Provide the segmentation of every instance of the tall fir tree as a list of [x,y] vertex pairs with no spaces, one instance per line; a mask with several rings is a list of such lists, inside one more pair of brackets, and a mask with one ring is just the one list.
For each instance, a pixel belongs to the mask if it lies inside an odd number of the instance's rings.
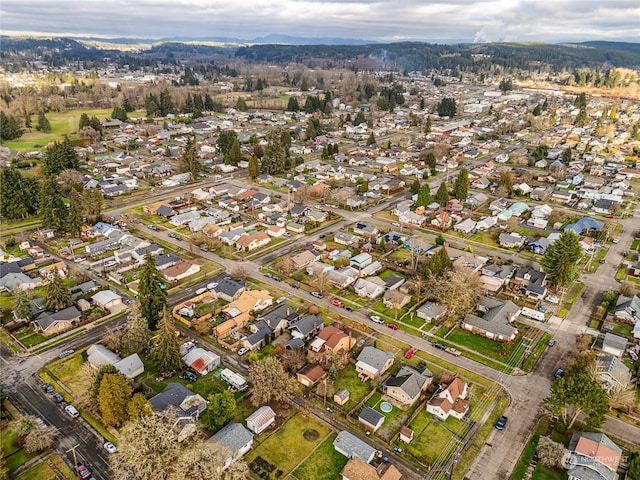
[[435,201],[442,206],[443,206],[449,201],[449,197],[448,188],[446,182],[442,182],[439,187],[434,198]]
[[39,210],[43,225],[56,231],[62,233],[66,232],[68,227],[67,221],[68,213],[68,209],[64,201],[60,187],[55,177],[45,177],[40,196],[39,204],[40,208]]
[[126,378],[120,373],[110,373],[104,375],[101,381],[97,398],[103,422],[108,426],[118,427],[125,423],[129,418],[128,409],[128,405],[131,400],[133,391],[132,387]]
[[418,191],[417,195],[416,206],[421,206],[425,207],[429,205],[432,201],[431,193],[429,185],[426,181]]
[[147,321],[148,325],[151,330],[155,329],[160,319],[162,310],[167,306],[166,291],[162,287],[165,283],[165,279],[158,270],[156,264],[155,259],[148,250],[145,254],[145,263],[139,275],[139,288],[140,313]]
[[459,200],[463,200],[467,198],[468,194],[469,180],[469,173],[467,169],[463,167],[460,171],[457,177],[453,187],[453,197]]
[[576,264],[582,255],[582,248],[579,242],[579,238],[574,232],[569,230],[562,233],[558,239],[548,248],[540,263],[547,275],[548,282],[553,285],[561,287],[565,287],[576,278],[577,274],[576,268]]
[[195,181],[202,167],[198,158],[198,154],[196,142],[194,137],[190,137],[187,141],[184,151],[182,155],[181,166],[182,171],[186,173],[190,173],[193,181]]
[[45,301],[44,305],[46,310],[53,311],[58,311],[69,307],[72,303],[71,296],[66,286],[64,285],[62,277],[56,272],[55,272],[47,287]]
[[30,300],[26,290],[18,287],[13,290],[14,305],[13,306],[13,314],[16,319],[28,322],[32,320],[33,313]]
[[125,348],[129,351],[135,353],[141,353],[145,351],[149,348],[151,340],[151,333],[146,319],[140,314],[140,304],[138,301],[134,301],[131,306],[128,317],[129,319],[123,339]]
[[162,318],[158,325],[158,333],[154,341],[154,344],[151,350],[151,356],[158,364],[161,371],[169,371],[179,369],[182,365],[182,360],[180,354],[180,341],[176,334],[175,324],[169,311],[165,308]]

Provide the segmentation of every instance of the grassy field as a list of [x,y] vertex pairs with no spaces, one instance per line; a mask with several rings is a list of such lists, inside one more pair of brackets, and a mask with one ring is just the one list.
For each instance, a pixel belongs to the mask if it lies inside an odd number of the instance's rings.
[[[91,117],[95,115],[98,119],[102,119],[110,117],[112,109],[84,109],[82,110],[70,110],[63,112],[50,112],[45,115],[49,121],[52,130],[48,133],[39,132],[34,129],[30,132],[25,133],[18,139],[4,143],[8,148],[19,151],[42,150],[50,142],[61,140],[66,135],[77,133],[80,116],[84,113]],[[37,121],[37,116],[32,116],[32,121],[34,125]],[[41,145],[37,148],[35,145]]]
[[432,464],[437,461],[446,461],[446,459],[440,458],[441,453],[447,448],[452,439],[451,434],[440,422],[432,421],[419,433],[414,441],[405,447],[411,454],[425,462]]
[[334,449],[333,445],[336,435],[332,434],[326,438],[308,458],[297,468],[293,472],[289,478],[294,478],[298,480],[333,480],[339,477],[341,471],[347,463],[348,459]]
[[18,480],[48,480],[52,479],[61,480],[72,480],[77,478],[73,472],[62,459],[59,455],[53,455],[31,468],[15,479]]
[[365,398],[371,389],[370,382],[361,383],[353,364],[350,364],[339,374],[335,384],[336,391],[344,388],[348,390],[350,394],[349,401],[340,407],[345,411],[349,411]]
[[329,435],[330,431],[326,426],[315,421],[305,414],[299,413],[287,421],[278,432],[270,436],[247,455],[246,460],[248,465],[254,465],[252,472],[257,477],[256,465],[273,466],[280,471],[280,475],[274,471],[275,477],[268,476],[259,478],[279,478],[288,474],[306,459],[309,454]]

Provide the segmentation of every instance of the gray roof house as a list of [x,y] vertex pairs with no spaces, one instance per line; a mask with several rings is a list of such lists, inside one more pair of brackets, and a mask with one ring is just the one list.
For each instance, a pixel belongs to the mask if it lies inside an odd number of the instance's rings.
[[378,428],[382,425],[386,417],[381,413],[375,410],[370,407],[363,408],[358,417],[359,422],[367,431],[372,432],[376,432]]
[[567,465],[569,479],[574,480],[618,480],[617,470],[622,454],[622,450],[605,435],[601,433],[583,432],[575,432],[570,440],[568,448],[570,455]]
[[189,416],[193,418],[198,418],[199,414],[206,409],[207,401],[198,394],[194,393],[179,383],[171,382],[165,388],[162,392],[148,399],[154,411],[163,411],[167,409],[174,409],[179,416]]
[[241,282],[235,281],[230,278],[223,278],[217,281],[218,284],[215,288],[211,290],[215,297],[222,299],[228,302],[231,302],[239,297],[245,289],[245,284]]
[[603,342],[602,351],[609,354],[614,355],[617,357],[622,357],[626,348],[627,343],[627,339],[623,337],[610,333],[606,333]]
[[383,385],[383,391],[392,398],[406,405],[413,405],[419,398],[421,393],[430,385],[433,380],[433,375],[431,371],[426,368],[421,372],[410,366],[402,366],[396,377],[392,376],[385,381]]
[[516,337],[519,331],[512,325],[520,312],[520,308],[509,300],[505,301],[483,296],[478,299],[477,310],[483,313],[482,317],[474,314],[467,314],[461,324],[461,328],[479,334],[483,335],[493,340],[502,341],[513,341]]
[[617,387],[623,387],[630,384],[632,375],[629,369],[618,357],[600,354],[596,358],[597,375],[604,389],[608,392]]
[[361,379],[365,380],[377,378],[390,368],[393,363],[394,355],[390,352],[386,352],[370,346],[365,346],[357,358],[356,369]]
[[640,297],[636,295],[629,297],[620,294],[616,304],[614,316],[616,320],[635,325],[640,319]]
[[81,315],[80,311],[74,306],[67,307],[68,308],[54,312],[44,311],[33,321],[33,324],[36,329],[48,334],[56,333],[71,328],[74,322],[80,321]]
[[340,431],[333,443],[335,450],[348,458],[358,458],[366,463],[370,463],[376,453],[376,449],[349,432],[342,430],[344,431]]
[[324,326],[324,321],[315,315],[307,315],[294,324],[290,327],[291,335],[295,338],[299,338],[303,340],[309,340],[311,337],[316,335]]
[[431,321],[436,320],[443,316],[446,312],[446,307],[437,303],[428,301],[421,306],[417,310],[417,316],[422,319],[427,321]]
[[226,460],[223,469],[228,468],[234,461],[247,453],[253,447],[253,434],[242,425],[238,423],[231,423],[223,428],[211,437],[209,438],[208,442],[216,442],[226,447],[231,451],[231,455]]

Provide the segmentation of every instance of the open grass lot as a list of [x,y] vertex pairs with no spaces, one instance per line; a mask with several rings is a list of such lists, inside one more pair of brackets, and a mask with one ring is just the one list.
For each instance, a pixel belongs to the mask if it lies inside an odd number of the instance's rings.
[[333,434],[326,438],[310,456],[297,468],[293,472],[289,478],[294,478],[298,480],[334,480],[340,477],[340,473],[348,461],[346,457],[336,451],[333,446],[333,442],[337,435]]
[[335,383],[336,392],[344,388],[348,390],[350,394],[349,401],[339,407],[345,411],[349,411],[356,406],[359,402],[363,400],[370,391],[371,387],[370,382],[361,382],[355,369],[355,365],[349,364],[343,371],[339,373],[338,377]]
[[[45,117],[49,120],[52,130],[48,133],[39,132],[35,130],[26,133],[18,139],[4,143],[8,148],[20,151],[27,151],[41,149],[45,147],[49,142],[61,140],[64,135],[69,135],[77,131],[81,114],[85,113],[90,117],[95,115],[99,119],[110,118],[112,109],[80,109],[76,110],[70,110],[63,112],[48,112]],[[33,115],[32,120],[34,126],[37,122],[37,115]],[[36,147],[33,145],[39,145],[42,147]]]
[[448,341],[465,347],[487,356],[503,362],[509,360],[512,354],[520,345],[523,341],[524,335],[520,335],[515,342],[509,343],[497,342],[464,330],[460,328],[457,328],[452,330],[446,338]]
[[[9,474],[13,472],[28,461],[36,456],[36,454],[28,452],[24,449],[16,444],[18,433],[11,427],[11,423],[3,422],[0,432],[0,449],[2,454],[5,458]],[[3,410],[6,409],[9,415],[12,420],[18,420],[21,416],[19,412],[7,400],[3,405]]]
[[437,461],[446,461],[446,458],[441,458],[442,453],[447,447],[452,440],[452,435],[442,424],[436,421],[433,421],[428,423],[422,431],[416,433],[416,437],[412,443],[406,445],[407,451],[424,462],[431,464]]
[[31,328],[29,328],[18,333],[16,336],[24,346],[28,348],[35,345],[41,343],[50,337],[37,333]]
[[73,472],[62,459],[59,455],[52,455],[43,461],[17,477],[16,480],[49,480],[53,479],[60,480],[72,480],[77,478]]
[[[385,306],[382,298],[379,298],[371,308],[385,317],[390,320],[395,320],[402,319],[404,316],[414,304],[413,300],[406,305],[402,309],[398,310],[392,308],[388,308]],[[421,322],[422,324],[422,319],[419,319]]]
[[330,431],[326,426],[317,422],[310,417],[299,412],[287,421],[278,432],[270,436],[247,455],[245,460],[250,466],[258,457],[282,471],[282,479],[294,469],[329,435]]

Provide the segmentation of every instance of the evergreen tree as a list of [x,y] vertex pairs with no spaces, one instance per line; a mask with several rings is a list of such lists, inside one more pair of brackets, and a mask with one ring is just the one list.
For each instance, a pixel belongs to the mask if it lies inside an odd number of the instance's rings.
[[424,264],[422,273],[424,278],[428,278],[430,274],[436,277],[443,277],[445,273],[453,269],[453,263],[451,260],[445,247],[443,246],[430,258]]
[[102,202],[103,198],[101,191],[97,188],[91,189],[83,189],[82,195],[83,213],[90,223],[93,222],[98,221],[101,217]]
[[184,113],[193,113],[194,108],[194,104],[193,97],[190,92],[188,93],[185,99],[185,104],[183,109]]
[[145,99],[145,107],[147,116],[153,118],[162,116],[158,97],[153,94],[149,94]]
[[145,396],[141,393],[135,393],[132,397],[130,401],[128,402],[127,409],[129,420],[135,420],[143,416],[151,415],[152,410]]
[[202,167],[200,162],[198,158],[198,154],[196,142],[194,137],[190,137],[187,141],[184,151],[182,155],[181,168],[183,172],[191,174],[191,178],[195,181]]
[[498,184],[498,188],[503,188],[507,195],[512,195],[514,190],[513,185],[513,175],[510,169],[503,169],[500,173],[499,181]]
[[127,121],[127,113],[123,106],[117,105],[113,108],[111,115],[112,120],[113,119],[117,119],[123,122]]
[[296,97],[289,97],[288,103],[286,111],[293,112],[297,112],[301,109],[300,108],[298,101]]
[[571,162],[572,158],[572,151],[570,147],[568,147],[562,150],[562,162],[568,165]]
[[236,110],[240,111],[241,112],[245,112],[249,109],[244,98],[242,97],[238,97],[238,98],[235,105]]
[[36,126],[36,130],[42,132],[47,133],[51,132],[51,126],[49,121],[46,117],[44,113],[45,112],[40,112],[38,116],[38,118]]
[[55,176],[67,169],[72,169],[79,170],[80,164],[77,153],[66,136],[63,142],[56,142],[46,150],[42,163],[42,173],[46,176]]
[[155,342],[151,350],[151,356],[158,364],[160,370],[166,372],[179,369],[182,364],[182,359],[180,353],[180,341],[176,334],[176,330],[174,321],[169,311],[165,307],[163,316],[158,325],[158,333],[154,341]]
[[255,156],[251,156],[249,159],[248,164],[248,173],[251,179],[255,179],[260,173],[260,165],[258,160]]
[[208,397],[207,415],[210,427],[215,430],[222,428],[224,426],[232,419],[236,409],[236,401],[233,394],[230,390],[225,390],[219,393],[213,394]]
[[129,351],[135,353],[141,353],[145,351],[149,348],[151,340],[151,333],[147,322],[140,312],[140,305],[138,301],[134,301],[131,306],[128,317],[129,319],[123,339],[125,348]]
[[436,108],[437,112],[440,117],[454,117],[457,112],[457,105],[455,99],[450,97],[445,97],[438,103]]
[[123,101],[122,107],[123,107],[126,113],[130,113],[134,111],[135,111],[134,107],[132,106],[130,101],[129,98],[125,97]]
[[62,277],[56,272],[55,272],[52,279],[47,286],[47,289],[44,306],[46,310],[53,311],[58,311],[66,308],[73,304],[69,291],[65,285],[64,285]]
[[95,377],[91,386],[90,390],[90,394],[93,398],[97,398],[99,394],[100,390],[101,383],[104,376],[108,374],[115,374],[119,373],[117,369],[114,365],[109,364],[105,364],[99,368],[98,372]]
[[161,287],[164,285],[165,279],[158,270],[154,258],[148,250],[145,254],[145,263],[143,268],[139,274],[139,288],[140,313],[147,321],[148,325],[151,330],[155,329],[160,317],[162,310],[167,306],[166,291]]
[[201,111],[205,109],[204,102],[202,95],[196,92],[193,96],[193,104],[194,112],[197,111]]
[[363,123],[366,123],[366,119],[363,111],[361,110],[359,110],[353,122],[353,126],[357,126]]
[[97,400],[101,413],[103,423],[107,426],[119,427],[129,419],[128,409],[128,405],[131,400],[133,390],[126,378],[120,373],[112,373],[104,375],[101,381]]
[[67,223],[68,209],[65,205],[60,187],[55,177],[46,177],[41,191],[39,203],[40,207],[39,211],[42,222],[45,227],[54,229],[58,232],[64,233],[68,227]]
[[216,143],[218,148],[223,155],[223,156],[228,154],[237,138],[237,133],[233,130],[224,130],[219,133]]
[[161,93],[159,99],[158,104],[160,116],[165,117],[171,113],[175,113],[173,101],[168,89],[169,88],[164,88]]
[[27,113],[24,118],[24,124],[25,128],[30,129],[32,128],[32,122],[31,115]]
[[289,130],[283,130],[283,131],[280,136],[280,141],[282,146],[285,151],[286,156],[289,157],[290,155],[290,149],[292,141],[291,134]]
[[86,113],[82,113],[79,120],[78,130],[81,130],[82,128],[90,126],[90,121],[89,117]]
[[582,255],[582,249],[580,245],[578,236],[573,231],[569,230],[562,233],[558,239],[548,248],[540,263],[547,275],[548,282],[553,285],[563,287],[567,286],[576,276],[576,263]]
[[431,133],[432,127],[432,122],[430,117],[427,117],[424,128],[424,133],[428,135],[429,134]]
[[285,172],[286,158],[286,153],[282,145],[280,136],[274,131],[269,134],[267,146],[266,146],[264,155],[261,161],[261,172],[269,174],[279,174]]
[[410,186],[410,191],[413,195],[418,194],[419,191],[421,186],[420,181],[420,180],[416,178],[412,183]]
[[83,209],[82,200],[82,193],[74,188],[73,187],[69,193],[69,206],[67,214],[66,231],[72,235],[79,236],[82,228],[82,213]]
[[468,197],[469,177],[469,173],[466,168],[462,168],[459,173],[454,184],[453,189],[453,197],[459,200],[463,200]]
[[442,182],[439,187],[434,198],[435,201],[442,206],[444,206],[449,200],[449,195],[447,186],[445,182]]
[[12,116],[7,114],[6,115],[4,111],[0,110],[0,141],[8,141],[13,140],[22,136],[23,132],[19,122]]
[[14,303],[13,310],[13,314],[16,319],[29,322],[32,320],[33,314],[30,301],[27,292],[23,289],[18,287],[13,290]]
[[204,109],[208,111],[212,111],[215,110],[215,104],[211,96],[207,93],[204,98]]
[[375,135],[372,129],[366,143],[368,147],[369,146],[377,144],[376,143]]
[[239,140],[236,138],[233,143],[228,153],[224,155],[224,162],[225,164],[237,166],[242,159],[240,144]]
[[439,233],[436,238],[435,241],[436,245],[441,246],[445,244],[445,239],[441,232]]
[[17,220],[26,218],[37,213],[38,209],[39,195],[40,188],[36,179],[24,176],[18,169],[11,167],[0,169],[0,215],[5,218],[12,220]]
[[432,201],[431,193],[429,184],[426,181],[420,188],[418,192],[418,196],[416,202],[416,206],[421,206],[425,207],[429,205]]

